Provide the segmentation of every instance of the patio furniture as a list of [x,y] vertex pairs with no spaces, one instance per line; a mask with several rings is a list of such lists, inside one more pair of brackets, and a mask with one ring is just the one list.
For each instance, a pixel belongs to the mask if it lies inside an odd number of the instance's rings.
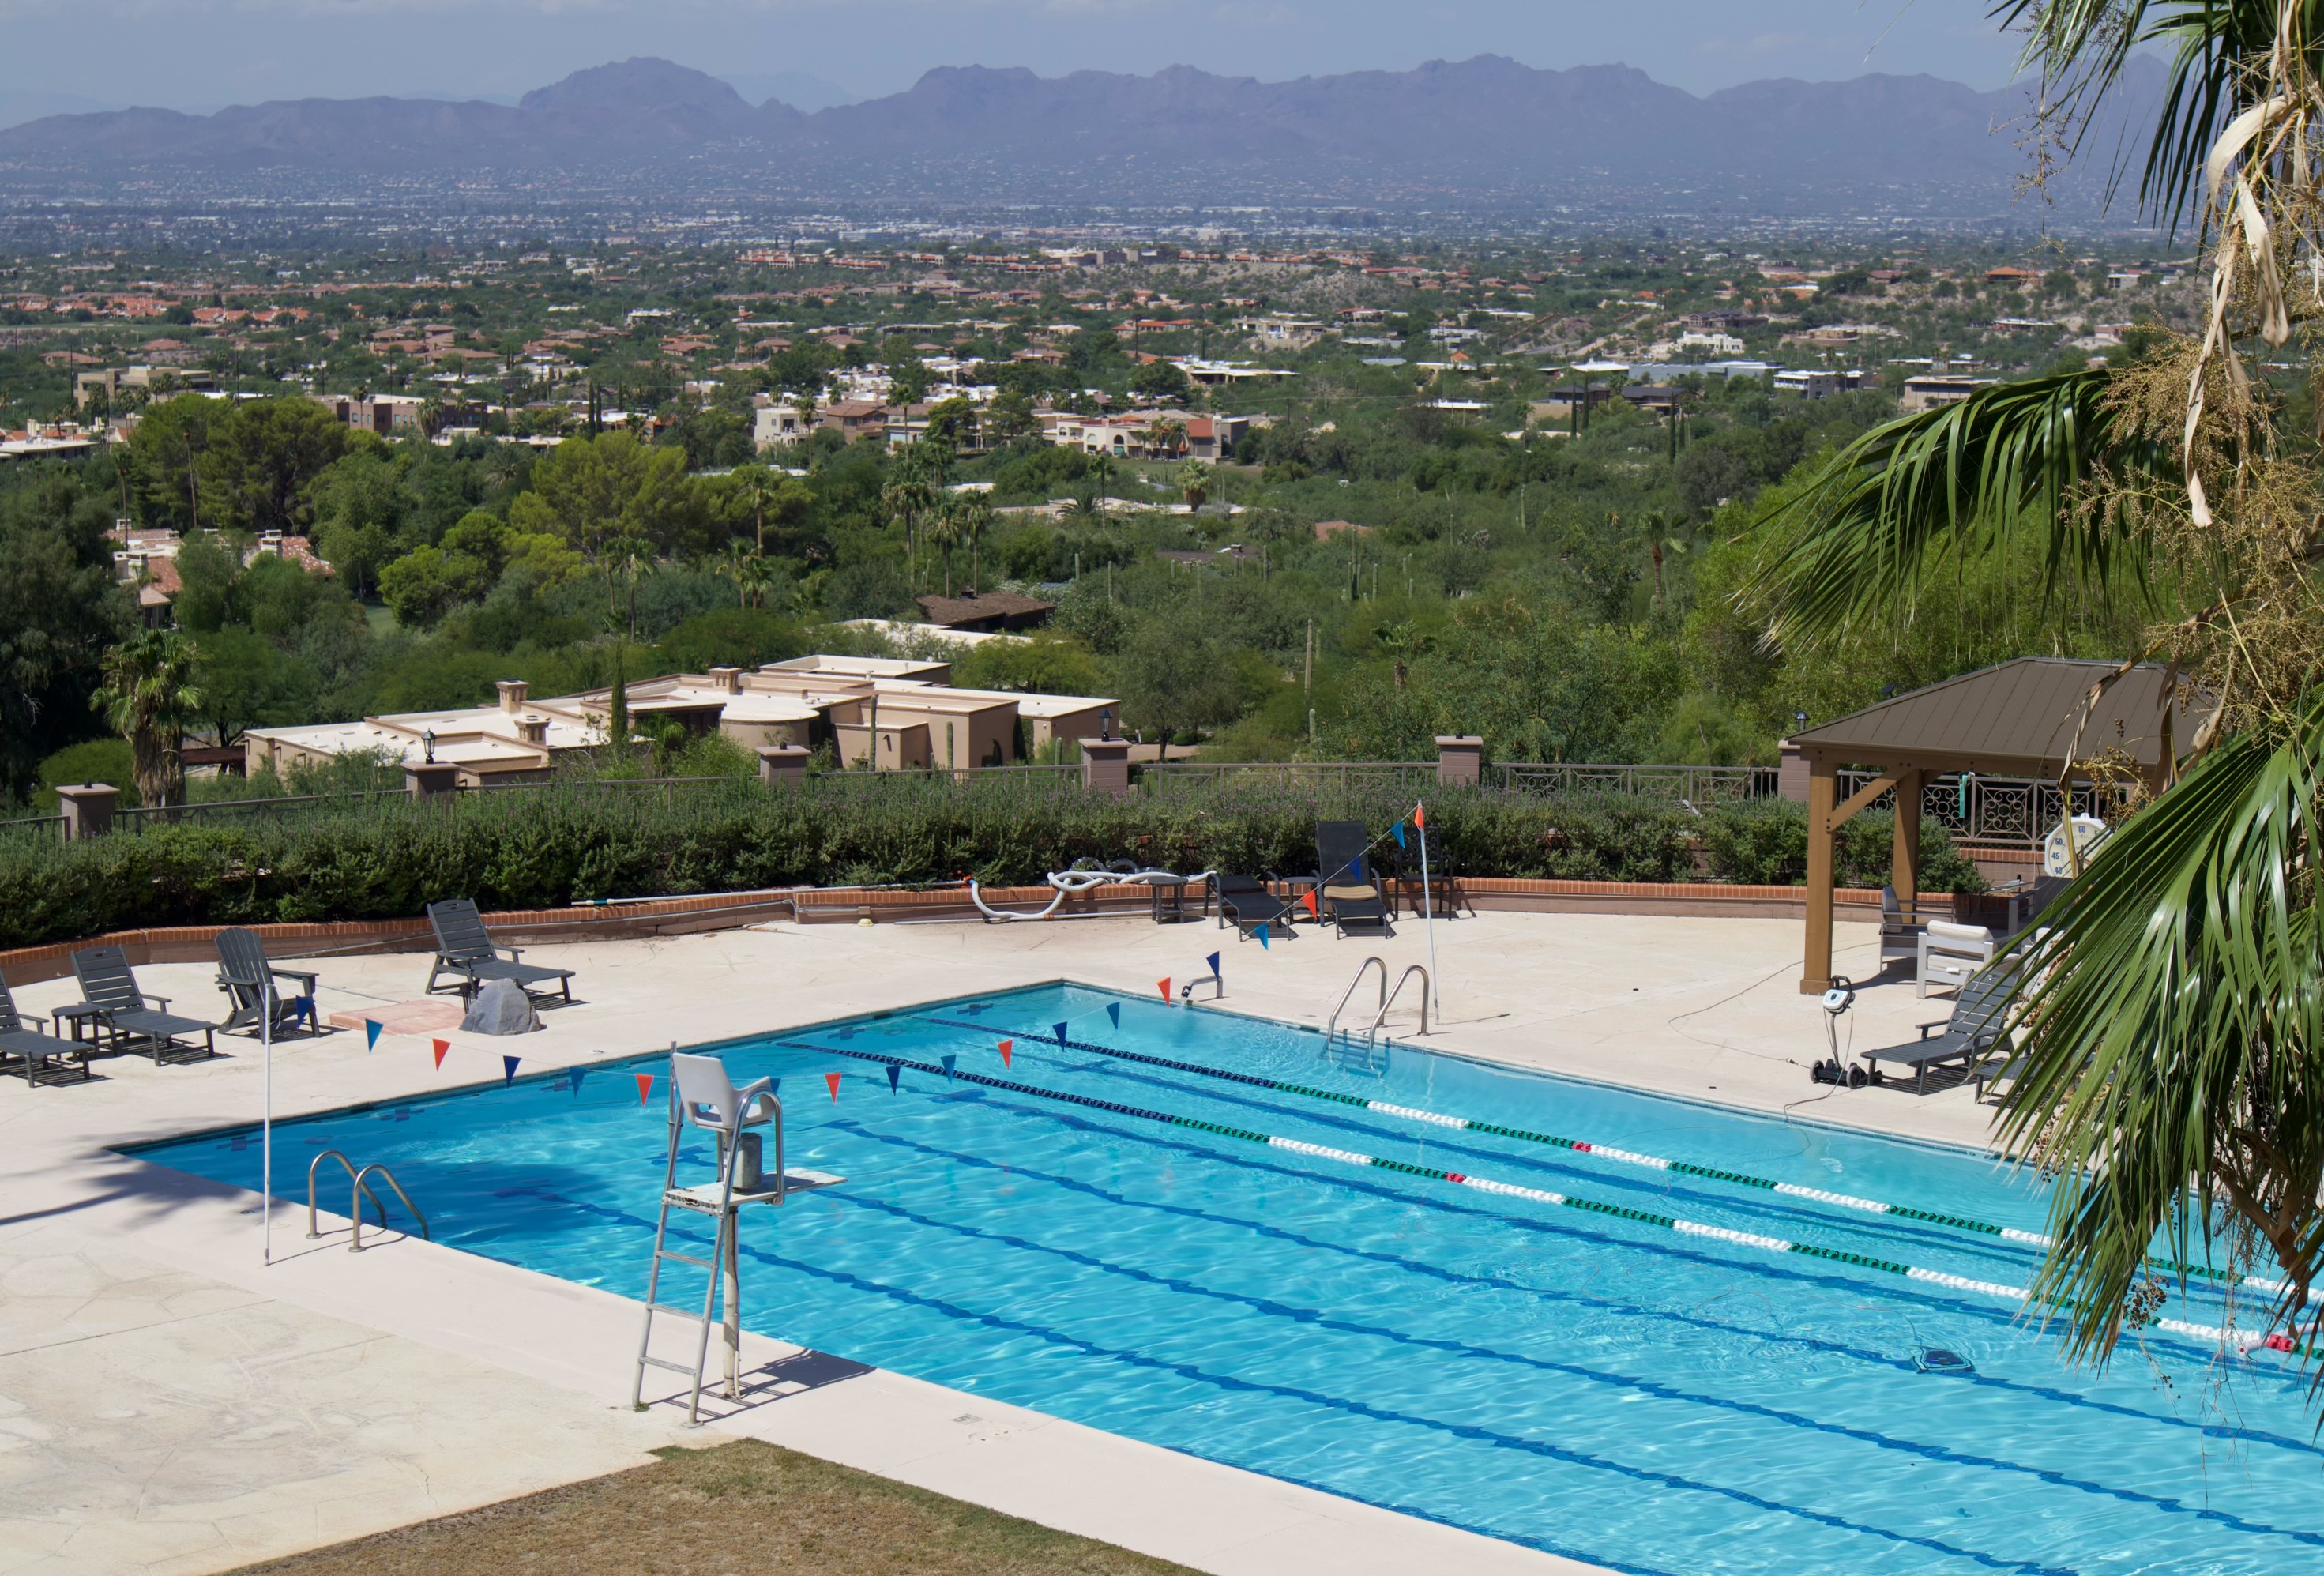
[[146,996],[138,987],[124,952],[119,946],[101,946],[73,953],[72,964],[85,999],[82,1008],[94,1010],[74,1012],[76,1038],[82,1020],[101,1028],[111,1048],[141,1051],[159,1065],[177,1054],[196,1051],[186,1037],[199,1033],[204,1041],[197,1055],[184,1059],[203,1059],[217,1055],[214,1040],[217,1025],[168,1012],[170,999]]
[[1917,941],[1917,994],[1924,998],[1932,984],[1941,989],[1960,987],[1992,960],[1997,945],[1991,931],[1985,926],[1931,920]]
[[[1151,918],[1157,925],[1184,923],[1207,917],[1209,905],[1209,884],[1194,878],[1173,874],[1148,873],[1142,878],[1148,889]],[[1189,887],[1195,889],[1201,907],[1197,912],[1189,912],[1186,908]]]
[[1319,918],[1333,924],[1338,935],[1344,937],[1351,927],[1371,929],[1383,936],[1392,934],[1389,913],[1378,885],[1369,873],[1368,840],[1361,822],[1318,822],[1317,903]]
[[1860,1057],[1877,1078],[1882,1061],[1914,1068],[1916,1074],[1915,1094],[1924,1093],[1929,1067],[1960,1064],[1966,1078],[1973,1066],[1981,1067],[1998,1054],[2005,1061],[2010,1056],[2010,1041],[2004,1019],[2016,971],[2008,965],[1984,968],[1970,976],[1959,990],[1950,1018],[1921,1025],[1918,1041],[1867,1051]]
[[1265,881],[1256,877],[1221,872],[1213,877],[1221,926],[1231,924],[1237,929],[1239,941],[1249,938],[1260,925],[1274,926],[1272,934],[1288,936],[1296,934],[1292,924],[1296,912],[1293,906],[1277,897]]
[[46,1076],[57,1082],[69,1071],[65,1064],[70,1063],[75,1081],[84,1081],[91,1077],[87,1063],[88,1041],[61,1039],[43,1031],[47,1020],[36,1015],[22,1015],[14,1002],[4,978],[0,980],[0,1074],[20,1073],[32,1086]]
[[1395,894],[1416,914],[1426,912],[1437,917],[1455,917],[1465,899],[1450,867],[1443,843],[1429,827],[1408,827],[1394,855]]
[[[215,941],[219,958],[218,988],[229,997],[231,1012],[219,1028],[229,1032],[245,1026],[255,1031],[272,1013],[272,1032],[278,1036],[303,1021],[310,1033],[319,1033],[319,1018],[314,1009],[318,974],[273,966],[265,956],[263,943],[254,931],[242,927],[230,927],[220,931]],[[292,997],[285,998],[274,987],[278,979],[300,987]]]
[[466,999],[488,981],[506,979],[514,982],[532,996],[534,985],[556,982],[569,1004],[572,971],[520,963],[521,948],[494,946],[474,902],[468,899],[442,899],[427,904],[427,914],[438,946],[425,993],[436,992],[440,976],[452,975],[456,991]]

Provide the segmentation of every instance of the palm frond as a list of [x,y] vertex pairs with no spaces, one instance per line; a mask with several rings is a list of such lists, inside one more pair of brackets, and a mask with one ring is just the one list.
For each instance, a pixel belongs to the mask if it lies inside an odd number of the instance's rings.
[[2033,1287],[2037,1299],[2059,1307],[2076,1354],[2102,1356],[2116,1342],[2159,1233],[2174,1257],[2200,1261],[2238,1215],[2292,1276],[2277,1317],[2297,1318],[2320,1236],[2317,1181],[2324,1158],[2324,977],[2313,872],[2319,794],[2324,794],[2324,699],[2315,699],[2280,737],[2248,733],[2227,741],[2107,841],[2081,879],[2044,914],[2044,936],[2022,954],[2024,1064],[1998,1122],[2005,1146],[2055,1173],[2051,1249]]
[[2113,370],[2098,368],[1996,385],[1959,401],[1877,427],[1839,454],[1781,512],[1799,526],[1765,565],[1748,594],[1768,598],[1778,634],[1837,632],[1862,616],[1906,608],[1927,572],[1947,557],[2005,545],[2019,530],[2039,531],[2051,584],[2070,576],[2102,594],[2135,579],[2144,559],[2144,543],[2103,519],[2068,508],[2073,490],[2102,465],[2116,474],[2171,475],[2176,463],[2167,449],[2133,434],[2107,401]]

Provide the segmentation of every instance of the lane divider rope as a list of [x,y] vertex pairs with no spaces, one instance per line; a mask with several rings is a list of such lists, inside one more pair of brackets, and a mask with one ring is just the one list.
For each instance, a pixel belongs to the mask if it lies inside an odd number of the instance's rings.
[[[781,1041],[782,1048],[851,1058],[884,1066],[908,1068],[927,1075],[1074,1105],[1260,1145],[1299,1155],[1462,1186],[1497,1196],[1520,1198],[1776,1253],[1796,1254],[1945,1287],[2023,1304],[2027,1289],[1978,1280],[1833,1248],[1733,1230],[1586,1198],[1434,1168],[1110,1101],[937,1065],[899,1055],[795,1041]],[[2158,1328],[2223,1342],[2230,1332],[2179,1321],[2157,1320]],[[2244,1346],[2264,1343],[2271,1350],[2305,1356],[2310,1351],[2279,1336],[2247,1341],[2235,1332]]]
[[[1027,1046],[1057,1045],[1070,1048],[1352,1107],[1407,1120],[1557,1147],[1613,1162],[1768,1191],[1843,1208],[1944,1226],[2043,1249],[2054,1245],[2052,1237],[1963,1216],[1804,1186],[1560,1136],[1545,1134],[1247,1074],[1086,1042],[1024,1031],[1014,1037]],[[2285,1289],[2285,1283],[2149,1255],[2149,1267],[2278,1295]],[[991,1027],[931,1018],[937,1026],[991,1035]]]

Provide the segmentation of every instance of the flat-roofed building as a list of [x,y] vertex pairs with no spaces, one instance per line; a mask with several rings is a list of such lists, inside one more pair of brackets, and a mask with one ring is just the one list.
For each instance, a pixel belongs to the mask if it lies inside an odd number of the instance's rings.
[[888,680],[913,679],[930,684],[944,684],[949,681],[950,664],[946,661],[825,654],[812,654],[763,666],[760,673],[810,673],[820,677]]

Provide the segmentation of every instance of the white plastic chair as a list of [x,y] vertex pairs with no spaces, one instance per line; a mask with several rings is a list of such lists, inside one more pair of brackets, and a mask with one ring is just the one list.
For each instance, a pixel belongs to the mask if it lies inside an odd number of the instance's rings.
[[1957,989],[1994,958],[1996,945],[1992,932],[1985,926],[1932,920],[1926,925],[1919,939],[1916,992],[1924,999],[1932,986]]

